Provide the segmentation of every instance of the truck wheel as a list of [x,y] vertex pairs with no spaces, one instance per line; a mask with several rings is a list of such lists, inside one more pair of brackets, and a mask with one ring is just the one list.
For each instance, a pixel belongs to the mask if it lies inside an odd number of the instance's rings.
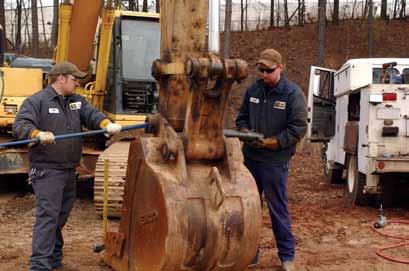
[[366,176],[358,171],[358,167],[357,158],[355,155],[349,155],[347,163],[347,168],[346,191],[346,195],[349,202],[356,205],[368,205],[369,199],[367,195],[363,191],[364,187],[366,183]]
[[326,154],[323,154],[323,164],[324,174],[328,183],[331,184],[338,184],[342,183],[342,166],[335,164],[331,166],[330,165],[327,159]]

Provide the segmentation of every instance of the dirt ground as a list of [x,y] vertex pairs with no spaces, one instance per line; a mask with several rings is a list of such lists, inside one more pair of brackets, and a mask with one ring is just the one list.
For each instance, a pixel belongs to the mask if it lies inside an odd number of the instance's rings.
[[[395,240],[382,237],[371,230],[370,226],[376,218],[377,210],[370,207],[351,207],[344,198],[344,185],[328,185],[322,173],[322,165],[318,152],[313,148],[306,146],[301,152],[297,153],[291,165],[289,183],[289,199],[294,231],[297,243],[296,256],[296,266],[299,271],[339,271],[343,270],[376,271],[398,271],[409,270],[409,266],[387,261],[377,256],[374,252],[382,246],[400,242]],[[34,221],[34,197],[29,190],[12,190],[4,188],[0,191],[0,271],[13,271],[28,270],[31,249],[32,225]],[[83,271],[112,270],[101,261],[101,255],[93,253],[92,245],[101,241],[101,221],[95,214],[90,190],[85,185],[80,185],[78,198],[69,221],[64,230],[66,244],[65,246],[64,271]],[[261,252],[260,264],[256,270],[272,270],[279,265],[270,225],[268,213],[264,210],[262,237],[260,244]],[[385,210],[388,219],[409,219],[408,207]],[[409,259],[409,246],[390,252],[391,255]],[[409,233],[408,228],[390,226],[387,230],[402,234]],[[117,221],[113,221],[110,227],[114,227]]]

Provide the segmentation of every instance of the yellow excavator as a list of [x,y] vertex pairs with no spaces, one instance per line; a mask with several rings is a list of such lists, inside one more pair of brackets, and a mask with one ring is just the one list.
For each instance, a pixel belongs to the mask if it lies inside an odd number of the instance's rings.
[[[59,6],[59,20],[58,40],[54,58],[55,62],[69,61],[88,74],[76,91],[84,96],[97,108],[105,113],[110,119],[123,125],[143,123],[147,114],[157,113],[158,97],[157,83],[151,74],[151,63],[160,56],[160,35],[159,14],[154,13],[134,12],[120,10],[115,7],[113,1],[95,0],[66,0]],[[103,136],[90,138],[85,142],[81,166],[76,169],[81,178],[88,179],[94,177],[94,199],[97,213],[101,215],[104,168],[104,160],[110,161],[109,171],[110,177],[109,216],[119,216],[122,202],[130,139],[136,137],[137,133],[123,132],[119,137],[108,140]],[[34,68],[38,63],[27,64],[30,68],[22,68],[0,67],[0,143],[12,140],[11,128],[17,111],[25,98],[42,89],[44,84],[44,70]],[[0,149],[0,175],[22,173],[28,172],[27,147]],[[4,45],[0,43],[0,56],[4,55]],[[0,37],[0,42],[5,39]]]
[[[39,68],[25,68],[7,67],[5,64],[5,34],[2,27],[0,25],[0,143],[11,141],[13,139],[12,134],[12,125],[17,112],[20,106],[25,98],[41,89],[43,85],[43,71]],[[28,172],[28,163],[27,150],[18,148],[8,148],[6,149],[0,149],[0,176],[11,174],[18,174]]]
[[[125,195],[119,229],[105,233],[105,262],[116,271],[237,271],[246,270],[248,265],[255,256],[260,236],[261,216],[260,198],[254,181],[244,165],[240,142],[237,138],[226,138],[223,131],[224,117],[233,83],[242,81],[247,75],[247,63],[239,59],[223,59],[213,53],[211,41],[207,46],[206,37],[208,20],[208,0],[161,0],[161,58],[153,63],[152,71],[159,84],[159,113],[148,118],[147,134],[137,138],[130,145],[125,187]],[[212,1],[210,7],[219,8],[218,4]],[[214,29],[213,24],[209,22],[209,29]],[[217,20],[218,16],[209,16]]]
[[[87,97],[94,106],[105,113],[110,119],[123,125],[143,123],[148,113],[157,113],[158,95],[157,84],[151,74],[151,62],[159,57],[160,35],[159,14],[153,13],[123,11],[114,7],[113,1],[92,0],[66,1],[60,5],[60,17],[58,41],[55,56],[56,62],[69,61],[77,65],[80,70],[88,73],[88,77],[81,82],[81,87],[75,91]],[[94,200],[97,213],[102,215],[104,167],[104,161],[109,160],[109,217],[119,216],[122,202],[129,146],[130,142],[122,139],[134,138],[136,134],[122,133],[120,137],[107,141],[102,137],[85,142],[80,172],[84,176],[94,177]]]

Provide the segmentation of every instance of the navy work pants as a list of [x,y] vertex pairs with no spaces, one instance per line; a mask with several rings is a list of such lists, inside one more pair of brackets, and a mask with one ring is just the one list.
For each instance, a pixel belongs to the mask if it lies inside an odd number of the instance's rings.
[[75,169],[64,169],[60,170],[54,169],[37,169],[33,168],[30,172],[30,176],[35,196],[36,219],[33,230],[31,263],[32,263],[30,271],[48,271],[54,268],[60,267],[63,255],[62,249],[64,244],[62,230],[72,209],[76,193],[76,180]]
[[292,261],[295,255],[295,240],[291,228],[291,222],[288,207],[287,187],[288,173],[288,162],[278,163],[253,161],[253,160],[245,159],[245,164],[255,179],[260,195],[260,199],[263,192],[267,202],[271,220],[272,228],[275,237],[278,250],[278,255],[281,261],[281,262]]

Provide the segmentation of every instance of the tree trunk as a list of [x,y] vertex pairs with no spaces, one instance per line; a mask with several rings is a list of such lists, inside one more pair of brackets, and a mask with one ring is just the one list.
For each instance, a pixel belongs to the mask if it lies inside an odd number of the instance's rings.
[[39,40],[38,21],[38,17],[37,0],[31,0],[31,8],[32,36],[32,54],[34,57],[38,57],[39,55]]
[[368,0],[368,56],[369,58],[373,57],[373,4],[372,0]]
[[280,25],[280,0],[277,0],[277,11],[276,22],[276,26],[279,27]]
[[290,23],[289,22],[288,5],[288,1],[286,0],[284,0],[284,19],[285,27],[289,27]]
[[21,32],[22,24],[21,26],[22,6],[22,0],[16,0],[16,30],[15,43],[15,47],[18,53],[21,53]]
[[5,0],[0,0],[0,25],[2,26],[4,33],[4,37],[6,40],[6,30],[5,13]]
[[24,45],[26,45],[26,43],[28,43],[28,47],[31,48],[32,48],[32,45],[29,27],[29,23],[28,8],[25,7],[25,0],[21,1],[22,5],[22,11],[24,11],[24,23],[23,21],[24,29],[24,41],[22,49],[23,49]]
[[240,20],[241,26],[240,30],[243,31],[244,29],[244,4],[243,0],[241,0],[241,18]]
[[230,47],[231,35],[230,37],[231,31],[231,26],[232,6],[232,0],[226,0],[225,20],[224,42],[224,48],[223,55],[225,59],[229,58],[230,56]]
[[299,26],[303,26],[305,22],[305,0],[298,0],[298,24]]
[[143,0],[143,4],[142,11],[144,12],[148,12],[148,0]]
[[270,28],[273,28],[274,26],[274,0],[269,1],[271,2],[270,7]]
[[55,48],[57,44],[58,34],[58,30],[59,12],[59,0],[54,0],[53,7],[53,18],[52,22],[51,41],[51,47],[54,48]]
[[323,66],[324,62],[325,52],[325,38],[326,18],[326,0],[319,0],[318,3],[318,52],[318,56],[317,63],[319,66]]
[[395,0],[394,5],[393,15],[393,19],[396,19],[397,15],[397,11],[398,5],[397,6],[398,0]]
[[362,14],[362,18],[364,21],[367,17],[368,12],[369,8],[369,0],[366,0],[363,7]]
[[351,19],[354,19],[355,16],[354,16],[357,3],[357,0],[354,0],[352,9],[351,14]]
[[160,0],[156,0],[156,13],[160,13]]
[[382,0],[381,3],[381,19],[386,20],[388,19],[387,14],[387,0]]
[[248,31],[248,3],[249,5],[248,0],[246,0],[245,3],[245,30]]
[[334,0],[334,8],[333,19],[333,23],[337,25],[339,24],[339,0]]
[[404,19],[405,17],[405,16],[406,0],[401,0],[400,11],[400,19]]
[[45,19],[43,7],[42,0],[39,0],[41,16],[42,20],[41,18],[42,27],[43,37],[44,44],[47,44],[48,46],[47,33],[46,35]]

